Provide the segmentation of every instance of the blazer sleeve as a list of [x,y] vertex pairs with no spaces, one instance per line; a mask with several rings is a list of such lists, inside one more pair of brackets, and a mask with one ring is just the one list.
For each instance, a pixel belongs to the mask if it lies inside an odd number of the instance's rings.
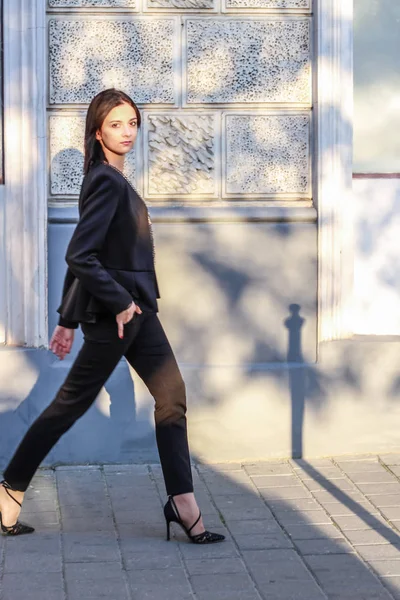
[[[65,296],[73,282],[75,277],[68,267],[67,270],[64,281],[62,293],[62,300]],[[75,329],[79,327],[79,323],[75,321],[69,321],[65,319],[60,315],[58,322],[58,325],[70,329]]]
[[66,252],[66,261],[71,272],[77,277],[84,288],[115,315],[126,309],[132,301],[131,294],[108,273],[99,260],[99,256],[112,220],[116,212],[121,191],[120,184],[107,173],[100,169],[98,173],[95,173],[82,200],[79,220]]

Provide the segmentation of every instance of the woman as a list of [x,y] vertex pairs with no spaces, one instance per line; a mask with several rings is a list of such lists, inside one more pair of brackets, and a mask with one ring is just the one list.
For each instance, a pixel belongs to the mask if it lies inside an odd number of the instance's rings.
[[84,176],[79,202],[80,217],[66,253],[68,268],[65,280],[59,322],[50,341],[50,349],[62,360],[70,351],[74,337],[74,330],[80,322],[84,337],[84,343],[65,381],[51,404],[30,427],[5,471],[0,487],[0,524],[4,535],[18,535],[32,532],[33,528],[17,521],[25,492],[38,466],[57,441],[92,404],[106,381],[123,355],[142,379],[155,399],[155,415],[156,435],[162,469],[169,498],[164,508],[168,540],[170,522],[176,522],[182,526],[191,541],[195,543],[209,543],[223,540],[224,536],[206,531],[194,496],[186,427],[186,408],[185,387],[171,348],[157,316],[158,287],[154,267],[154,253],[150,222],[145,204],[123,175],[124,159],[135,143],[141,120],[139,110],[128,95],[110,88],[98,94],[91,102],[86,119]]

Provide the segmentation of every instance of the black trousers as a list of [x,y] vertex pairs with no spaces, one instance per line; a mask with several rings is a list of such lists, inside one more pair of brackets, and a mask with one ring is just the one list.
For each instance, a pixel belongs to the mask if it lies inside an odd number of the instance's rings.
[[192,492],[193,488],[186,424],[186,401],[185,386],[170,345],[156,313],[135,314],[131,322],[124,326],[124,339],[118,337],[117,324],[114,317],[105,317],[95,324],[82,324],[84,343],[66,379],[53,401],[33,423],[20,444],[4,473],[4,479],[16,490],[25,491],[39,465],[59,439],[92,405],[101,389],[123,355],[147,386],[155,401],[155,419],[156,437],[167,493],[171,495]]

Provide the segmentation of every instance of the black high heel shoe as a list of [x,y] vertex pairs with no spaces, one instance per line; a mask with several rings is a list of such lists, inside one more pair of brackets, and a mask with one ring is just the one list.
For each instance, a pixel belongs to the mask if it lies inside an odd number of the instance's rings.
[[164,511],[167,527],[167,541],[170,541],[170,523],[174,522],[180,525],[185,532],[191,542],[198,544],[205,544],[219,542],[225,539],[224,535],[207,531],[196,535],[191,535],[190,532],[198,523],[201,517],[201,511],[197,519],[190,528],[186,528],[182,521],[177,507],[172,496],[169,496],[167,502],[164,507]]
[[[26,534],[34,532],[35,530],[34,528],[28,525],[24,524],[17,520],[15,524],[11,526],[7,526],[3,525],[1,511],[0,513],[0,525],[3,535],[14,536]],[[13,499],[20,507],[22,506],[20,502],[13,497],[9,490],[14,490],[6,481],[2,481],[0,484],[5,490],[9,497]]]

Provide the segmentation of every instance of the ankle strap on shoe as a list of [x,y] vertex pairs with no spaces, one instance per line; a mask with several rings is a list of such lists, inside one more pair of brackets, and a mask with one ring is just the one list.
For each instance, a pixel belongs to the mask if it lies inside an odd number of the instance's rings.
[[11,494],[9,490],[16,491],[5,480],[4,480],[0,482],[0,484],[5,490],[9,497],[15,501],[21,508],[22,506],[22,504]]
[[196,521],[193,524],[188,530],[189,534],[192,530],[197,524],[199,522],[202,515],[201,516],[201,512],[200,512],[198,517]]

